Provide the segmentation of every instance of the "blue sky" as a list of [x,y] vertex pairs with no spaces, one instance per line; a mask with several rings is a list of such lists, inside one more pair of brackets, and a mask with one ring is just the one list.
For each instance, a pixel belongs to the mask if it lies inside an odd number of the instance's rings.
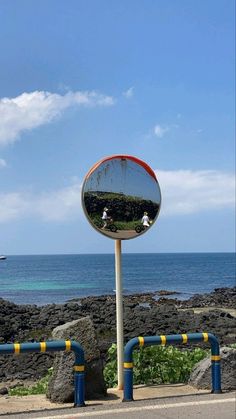
[[139,238],[125,242],[123,246],[125,252],[187,252],[234,251],[235,158],[234,121],[234,47],[235,13],[233,0],[178,0],[99,0],[43,0],[36,2],[29,0],[0,1],[0,254],[88,253],[113,252],[114,243],[91,229],[82,211],[80,197],[83,178],[92,165],[103,157],[112,154],[127,154],[136,156],[148,163],[156,173],[162,192],[162,207],[158,220],[150,231]]

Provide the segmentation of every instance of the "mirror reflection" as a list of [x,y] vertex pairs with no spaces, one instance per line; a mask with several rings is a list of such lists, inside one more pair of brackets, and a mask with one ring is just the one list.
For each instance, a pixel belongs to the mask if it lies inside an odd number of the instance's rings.
[[154,223],[159,213],[161,201],[161,192],[155,174],[150,167],[140,160],[131,156],[113,156],[104,159],[93,167],[85,178],[82,191],[82,197],[83,207],[87,218],[94,228],[101,233],[113,239],[132,239],[149,230]]

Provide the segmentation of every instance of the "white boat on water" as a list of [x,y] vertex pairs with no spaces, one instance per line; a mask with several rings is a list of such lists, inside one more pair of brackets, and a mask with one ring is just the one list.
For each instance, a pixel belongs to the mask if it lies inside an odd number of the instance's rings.
[[3,255],[0,255],[0,260],[5,260],[7,257]]

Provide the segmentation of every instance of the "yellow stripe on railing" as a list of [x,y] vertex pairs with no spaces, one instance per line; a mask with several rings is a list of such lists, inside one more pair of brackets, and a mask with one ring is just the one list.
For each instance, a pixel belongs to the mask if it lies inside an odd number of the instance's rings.
[[208,333],[202,333],[204,340],[204,342],[207,342],[208,340]]
[[160,335],[161,343],[163,345],[167,344],[166,343],[166,336],[164,335]]
[[211,358],[212,361],[220,361],[221,357],[218,355],[212,355]]
[[71,341],[68,340],[66,341],[65,342],[66,349],[64,350],[69,351],[71,350]]
[[82,365],[78,365],[80,366],[74,366],[74,371],[77,372],[83,372],[85,369],[86,368]]
[[46,352],[46,342],[40,342],[40,351],[42,352]]
[[124,368],[133,368],[133,363],[124,363]]
[[141,337],[138,337],[140,347],[141,346],[145,345],[144,344],[144,338],[140,336]]
[[187,334],[182,334],[183,343],[185,344],[186,342],[187,344],[188,338]]
[[19,354],[20,352],[20,344],[19,343],[15,343],[14,346],[14,352],[15,354]]

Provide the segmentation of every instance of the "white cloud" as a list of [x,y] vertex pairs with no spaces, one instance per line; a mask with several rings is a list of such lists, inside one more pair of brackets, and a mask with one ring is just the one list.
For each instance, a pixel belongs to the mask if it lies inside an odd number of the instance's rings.
[[169,129],[168,127],[162,127],[161,125],[157,124],[154,128],[154,133],[158,138],[162,138],[164,135]]
[[0,223],[3,223],[10,220],[20,218],[26,214],[30,206],[30,202],[20,193],[16,193],[12,192],[14,193],[5,193],[0,194]]
[[[162,196],[162,203],[161,216],[178,216],[196,213],[200,213],[207,210],[214,211],[224,208],[233,208],[235,201],[235,179],[233,174],[224,172],[207,170],[203,171],[180,170],[178,171],[164,171],[158,170],[156,173],[161,188]],[[53,191],[37,193],[32,193],[24,192],[0,193],[0,223],[7,222],[16,219],[31,217],[35,219],[51,222],[63,222],[81,217],[82,210],[81,203],[81,182],[75,177],[74,183],[66,187]]]
[[45,193],[40,196],[36,201],[37,207],[37,212],[44,220],[51,221],[62,221],[72,217],[76,217],[81,211],[81,185],[79,182],[68,187],[55,191],[51,193]]
[[4,159],[0,158],[0,169],[6,167],[7,165],[6,161]]
[[61,115],[67,108],[74,106],[85,106],[89,107],[100,106],[110,106],[114,104],[114,100],[112,97],[101,94],[94,91],[89,92],[87,91],[83,92],[79,91],[74,92],[70,91],[63,95],[42,91],[36,91],[29,93],[24,93],[14,98],[4,98],[0,99],[0,144],[5,145],[14,142],[21,133],[27,130],[30,130],[50,122]]
[[233,208],[235,204],[235,179],[234,174],[230,173],[210,170],[200,171],[180,170],[178,171],[156,171],[162,194],[162,215],[182,215],[201,212],[207,210],[211,210],[212,211],[224,208]]
[[128,99],[132,97],[134,93],[134,87],[131,87],[128,89],[124,92],[123,91],[123,96],[124,96]]
[[16,193],[5,193],[0,194],[0,223],[9,221],[15,219],[24,218],[32,216],[36,218],[42,219],[45,221],[62,221],[70,219],[73,217],[77,217],[81,212],[81,185],[79,182],[55,191],[43,192],[40,194],[34,194],[26,192]]

